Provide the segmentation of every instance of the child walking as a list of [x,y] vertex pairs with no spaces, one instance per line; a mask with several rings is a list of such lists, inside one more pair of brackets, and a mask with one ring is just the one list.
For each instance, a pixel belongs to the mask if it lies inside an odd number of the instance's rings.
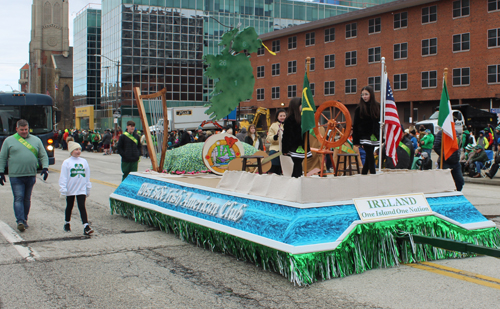
[[71,156],[63,162],[59,180],[60,191],[61,195],[66,196],[66,203],[64,231],[69,232],[71,231],[70,225],[71,215],[75,199],[76,198],[82,222],[84,226],[84,235],[90,236],[93,232],[92,228],[89,226],[85,204],[86,197],[89,196],[91,187],[89,166],[86,160],[80,157],[81,153],[81,147],[78,143],[72,142],[68,142],[68,150]]

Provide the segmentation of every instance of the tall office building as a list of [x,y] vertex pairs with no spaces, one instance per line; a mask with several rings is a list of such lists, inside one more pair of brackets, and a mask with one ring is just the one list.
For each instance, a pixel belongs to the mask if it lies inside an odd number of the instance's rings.
[[[362,1],[355,3],[359,6],[321,4],[316,2],[281,0],[234,0],[228,1],[206,0],[171,1],[161,0],[102,0],[102,67],[109,67],[108,79],[112,81],[118,80],[120,86],[118,100],[114,100],[111,93],[103,99],[103,104],[116,102],[121,106],[122,122],[128,119],[127,115],[137,115],[137,111],[133,112],[130,107],[134,106],[133,97],[133,87],[140,87],[142,93],[153,93],[166,87],[168,104],[172,106],[189,106],[206,104],[210,96],[212,81],[203,76],[204,65],[202,60],[203,54],[218,54],[221,35],[232,27],[244,28],[250,26],[254,27],[258,35],[308,22],[358,10],[364,6]],[[101,80],[106,72],[101,70]],[[119,65],[118,77],[115,69]]]
[[93,105],[95,110],[101,109],[100,99],[101,95],[100,91],[106,91],[109,87],[106,79],[101,87],[101,57],[96,55],[101,55],[101,10],[86,7],[74,18],[74,46],[73,67],[74,103],[75,107],[86,105]]

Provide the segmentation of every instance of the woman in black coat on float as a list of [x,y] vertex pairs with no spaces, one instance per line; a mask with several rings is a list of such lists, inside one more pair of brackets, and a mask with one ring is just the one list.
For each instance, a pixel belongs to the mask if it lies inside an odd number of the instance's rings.
[[352,136],[354,145],[363,147],[366,153],[365,163],[363,164],[362,174],[367,175],[369,170],[371,174],[376,174],[374,154],[374,148],[380,145],[379,139],[380,123],[380,103],[376,101],[373,89],[371,86],[366,86],[362,88],[360,101],[354,113],[353,130]]
[[[301,98],[296,97],[291,100],[289,104],[288,115],[284,122],[284,128],[282,142],[282,154],[291,156],[294,165],[292,175],[292,177],[298,178],[302,176],[302,162],[305,156],[304,145],[304,138],[305,134],[302,134],[301,123]],[[308,143],[307,153],[307,157],[312,157]]]

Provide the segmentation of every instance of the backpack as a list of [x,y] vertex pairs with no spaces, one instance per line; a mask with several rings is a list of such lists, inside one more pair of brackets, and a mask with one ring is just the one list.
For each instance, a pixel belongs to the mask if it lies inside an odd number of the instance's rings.
[[94,134],[93,140],[96,142],[99,141],[99,137],[98,134]]

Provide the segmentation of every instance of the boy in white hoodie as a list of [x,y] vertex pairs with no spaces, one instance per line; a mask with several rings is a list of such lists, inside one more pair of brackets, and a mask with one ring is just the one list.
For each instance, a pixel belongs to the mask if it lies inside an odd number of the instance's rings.
[[86,159],[80,158],[81,152],[81,147],[79,143],[69,142],[68,145],[68,150],[71,156],[63,162],[59,180],[60,191],[61,195],[66,196],[66,201],[65,220],[64,231],[69,232],[71,231],[70,226],[71,215],[74,204],[75,198],[76,197],[81,219],[84,226],[84,235],[90,236],[93,232],[92,228],[89,226],[85,204],[86,197],[89,196],[91,187],[90,176],[90,169]]

